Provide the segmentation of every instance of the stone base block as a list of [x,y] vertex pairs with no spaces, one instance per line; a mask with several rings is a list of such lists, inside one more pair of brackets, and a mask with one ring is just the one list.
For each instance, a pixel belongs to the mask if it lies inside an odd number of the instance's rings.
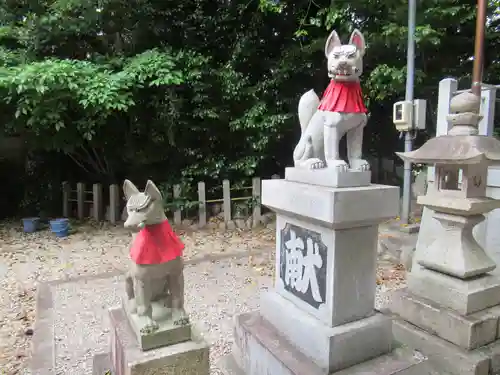
[[392,323],[390,318],[378,313],[368,317],[349,323],[337,326],[332,328],[327,326],[313,316],[302,311],[294,304],[275,292],[266,292],[261,295],[261,305],[260,314],[263,319],[270,324],[286,339],[307,356],[313,360],[321,367],[333,371],[353,365],[381,355],[391,351],[392,339]]
[[[153,318],[158,322],[159,327],[156,331],[148,333],[143,330],[145,323],[144,317],[140,317],[136,314],[133,314],[129,312],[124,302],[122,307],[125,312],[139,344],[142,350],[149,350],[161,347],[175,344],[187,341],[191,339],[191,326],[188,319],[186,318],[185,324],[178,325],[174,324],[174,320],[170,317],[166,318],[165,316],[157,315],[153,314]],[[167,310],[157,302],[152,303],[153,312],[158,312],[160,311],[167,312]],[[186,313],[183,314],[187,317]]]
[[[284,337],[268,322],[257,313],[253,312],[241,315],[236,318],[235,335],[235,343],[233,347],[233,353],[225,357],[218,366],[225,375],[324,375],[333,374],[328,369],[320,366],[299,350],[288,340]],[[334,373],[340,375],[369,375],[373,374],[396,375],[419,375],[436,374],[430,371],[422,357],[415,356],[408,350],[398,349],[390,353],[363,363],[347,368]]]
[[415,267],[409,275],[407,283],[409,291],[415,294],[435,302],[443,306],[453,310],[463,315],[467,315],[500,304],[500,278],[488,274],[475,278],[467,280],[463,280],[424,268],[420,267]]
[[424,298],[409,293],[407,289],[403,289],[393,292],[390,308],[391,312],[411,323],[459,346],[467,350],[475,349],[493,342],[498,339],[498,328],[500,312],[500,306],[493,307],[476,313],[464,316]]
[[268,207],[279,214],[289,217],[298,217],[326,228],[350,228],[376,224],[397,216],[399,209],[399,188],[394,186],[376,185],[342,188],[327,187],[280,179],[262,180],[262,204]]
[[192,326],[192,335],[190,341],[188,341],[147,351],[142,351],[137,343],[135,335],[130,326],[125,312],[122,308],[110,309],[111,333],[111,351],[110,356],[113,369],[112,370],[112,375],[150,375],[154,374],[171,375],[209,375],[209,346],[195,331]]
[[398,342],[427,356],[432,367],[441,373],[448,373],[451,375],[491,375],[500,373],[500,340],[474,350],[467,351],[443,339],[421,329],[393,315],[393,331],[394,337]]
[[93,356],[93,362],[92,375],[111,375],[112,373],[112,366],[110,357],[109,353],[101,353],[103,354],[98,354]]
[[285,169],[285,179],[289,181],[293,181],[307,184],[339,188],[367,186],[371,184],[371,171],[354,171],[350,170],[346,172],[339,172],[338,170],[329,168],[310,170],[312,169],[303,168],[289,167]]

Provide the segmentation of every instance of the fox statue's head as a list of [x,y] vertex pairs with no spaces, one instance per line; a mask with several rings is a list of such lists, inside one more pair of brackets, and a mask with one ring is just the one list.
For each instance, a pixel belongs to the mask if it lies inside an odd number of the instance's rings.
[[362,73],[363,69],[363,58],[365,51],[365,41],[363,35],[359,30],[355,29],[350,36],[349,43],[344,45],[342,44],[336,30],[332,31],[326,42],[325,49],[325,53],[327,60],[327,67],[329,77],[337,81],[353,81],[358,80]]
[[127,201],[126,206],[128,217],[124,224],[124,228],[132,228],[136,227],[140,229],[147,225],[157,224],[163,222],[166,218],[163,207],[163,202],[161,193],[154,183],[148,179],[144,192],[140,192],[134,184],[128,180],[124,180],[123,190]]

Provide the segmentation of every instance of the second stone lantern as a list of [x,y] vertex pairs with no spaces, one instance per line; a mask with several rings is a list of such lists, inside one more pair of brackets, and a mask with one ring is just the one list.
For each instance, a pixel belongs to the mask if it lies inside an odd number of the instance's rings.
[[495,263],[473,237],[472,228],[485,219],[484,214],[500,206],[500,201],[486,197],[488,166],[500,163],[500,141],[493,137],[477,135],[477,125],[481,118],[479,114],[480,97],[469,91],[456,96],[451,100],[448,121],[452,128],[447,135],[431,139],[415,151],[398,154],[402,159],[435,167],[435,184],[429,187],[427,194],[418,198],[418,203],[431,209],[435,218],[442,225],[436,229],[435,240],[426,248],[416,254],[415,265],[408,277],[408,287],[395,293],[390,309],[395,315],[393,331],[397,340],[427,355],[437,367],[451,374],[490,374],[500,370],[500,364],[493,368],[495,363],[492,359],[500,354],[500,338],[498,330],[500,311],[500,279],[487,273],[496,268]]

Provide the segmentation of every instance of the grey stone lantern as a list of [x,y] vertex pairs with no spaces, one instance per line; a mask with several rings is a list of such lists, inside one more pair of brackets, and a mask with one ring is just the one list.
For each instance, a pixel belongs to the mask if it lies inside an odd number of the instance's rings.
[[480,98],[476,93],[467,92],[456,96],[450,101],[450,113],[447,118],[451,128],[448,134],[431,139],[415,151],[398,154],[403,160],[435,166],[435,184],[429,187],[426,195],[418,198],[418,202],[426,207],[431,215],[425,218],[434,224],[431,242],[420,246],[416,252],[413,267],[407,278],[407,287],[393,292],[388,310],[393,318],[393,331],[395,340],[428,357],[432,366],[452,375],[484,375],[500,373],[500,362],[496,361],[500,354],[500,278],[490,273],[497,266],[473,236],[473,228],[485,219],[484,214],[500,207],[500,201],[486,197],[488,166],[500,163],[500,141],[492,137],[478,135],[477,126],[481,118],[479,114]]
[[434,242],[424,251],[420,253],[417,262],[423,267],[463,279],[481,275],[497,267],[471,235],[473,227],[484,220],[484,214],[500,206],[500,201],[486,197],[487,175],[489,165],[500,163],[500,141],[492,137],[477,135],[477,125],[481,118],[479,113],[480,98],[472,93],[466,92],[456,96],[451,100],[448,121],[452,127],[448,135],[432,138],[417,150],[404,153],[397,153],[403,160],[435,166],[435,183],[429,187],[427,194],[418,198],[418,203],[430,208],[436,212],[434,216],[442,225],[443,229]]

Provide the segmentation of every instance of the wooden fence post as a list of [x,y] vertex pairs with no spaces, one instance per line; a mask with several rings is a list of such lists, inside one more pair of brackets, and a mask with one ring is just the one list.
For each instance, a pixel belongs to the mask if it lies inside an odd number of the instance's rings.
[[[176,225],[180,225],[182,221],[182,215],[181,210],[180,208],[176,208],[174,212],[174,224]],[[173,188],[173,195],[174,201],[179,199],[181,194],[181,186],[179,185],[174,185]]]
[[223,180],[223,203],[224,221],[226,224],[231,221],[232,217],[231,210],[231,201],[230,184],[229,180]]
[[253,216],[252,227],[255,227],[254,228],[258,226],[261,220],[261,179],[258,177],[256,177],[252,179],[252,192]]
[[119,213],[118,215],[120,205],[119,200],[119,190],[118,186],[119,185],[113,184],[109,186],[109,202],[110,200],[109,209],[109,219],[112,224],[116,224],[118,220],[119,216]]
[[69,204],[71,188],[68,182],[64,181],[62,185],[63,205],[63,217],[68,218],[69,216]]
[[84,211],[85,197],[85,184],[80,182],[78,183],[77,184],[77,213],[78,219],[82,220],[83,219],[85,215]]
[[206,226],[207,222],[207,217],[206,200],[205,183],[203,182],[199,182],[198,185],[198,190],[199,212],[199,219],[198,224],[199,228],[202,228]]
[[96,221],[100,221],[101,219],[102,205],[102,185],[97,183],[98,184],[93,184],[92,196],[93,206],[93,216]]

